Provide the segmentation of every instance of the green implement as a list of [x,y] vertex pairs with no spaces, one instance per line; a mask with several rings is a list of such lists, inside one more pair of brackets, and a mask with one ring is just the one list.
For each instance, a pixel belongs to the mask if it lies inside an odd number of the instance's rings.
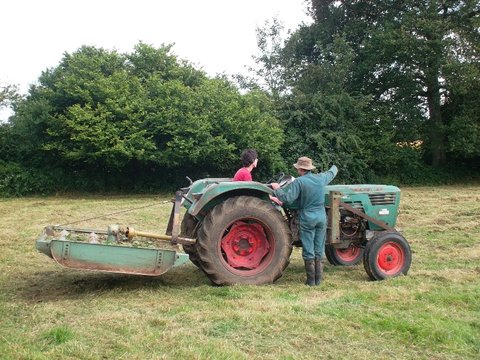
[[166,234],[139,231],[127,226],[115,225],[109,226],[107,231],[87,229],[69,228],[62,226],[54,226],[46,227],[41,236],[36,242],[36,249],[52,258],[59,264],[68,268],[116,273],[155,276],[161,275],[173,267],[186,263],[189,259],[189,255],[177,251],[178,243],[186,245],[195,243],[195,239],[179,235],[180,220],[179,218],[182,193],[177,191]]
[[87,243],[78,241],[40,238],[36,243],[36,249],[52,258],[59,264],[65,267],[86,270],[140,275],[157,276],[164,273],[173,267],[186,263],[189,259],[188,255],[171,250],[166,249],[133,247]]

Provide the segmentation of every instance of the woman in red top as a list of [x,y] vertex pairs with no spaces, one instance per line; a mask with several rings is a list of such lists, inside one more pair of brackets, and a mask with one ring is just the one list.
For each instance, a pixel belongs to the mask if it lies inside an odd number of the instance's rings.
[[[238,170],[234,176],[233,181],[253,181],[251,173],[253,169],[257,166],[258,161],[258,157],[257,152],[253,149],[245,149],[241,155],[241,159],[243,167]],[[270,195],[270,200],[278,205],[282,206],[283,203],[276,197]]]
[[257,166],[258,161],[258,157],[257,152],[253,149],[247,149],[242,152],[241,156],[241,160],[243,167],[238,170],[234,176],[233,181],[253,181],[251,173],[253,169]]

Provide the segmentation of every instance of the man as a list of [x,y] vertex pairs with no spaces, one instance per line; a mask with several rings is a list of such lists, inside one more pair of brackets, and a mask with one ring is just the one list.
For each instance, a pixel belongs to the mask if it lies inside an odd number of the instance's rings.
[[238,170],[234,176],[233,181],[252,181],[253,179],[251,173],[254,168],[257,167],[258,161],[258,157],[257,152],[253,149],[247,149],[242,152],[241,156],[241,160],[243,167]]
[[284,203],[291,203],[298,199],[299,209],[300,237],[303,249],[302,254],[304,261],[307,278],[306,285],[313,286],[321,283],[323,267],[320,259],[323,258],[326,235],[326,215],[324,203],[325,195],[325,186],[332,181],[338,171],[337,167],[334,164],[328,171],[318,174],[311,173],[311,170],[315,169],[311,159],[307,157],[300,157],[294,165],[300,177],[284,189],[281,189],[278,183],[271,183],[275,196]]

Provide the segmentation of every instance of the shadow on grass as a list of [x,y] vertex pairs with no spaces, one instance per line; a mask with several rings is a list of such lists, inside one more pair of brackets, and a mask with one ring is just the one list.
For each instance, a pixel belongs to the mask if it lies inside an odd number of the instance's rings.
[[[0,293],[8,300],[22,301],[30,304],[34,303],[53,302],[67,300],[81,299],[121,293],[125,297],[138,295],[140,291],[153,290],[162,293],[167,293],[173,296],[182,296],[182,292],[187,291],[191,292],[194,288],[215,287],[210,281],[205,274],[192,264],[188,264],[171,270],[157,277],[142,276],[95,272],[68,269],[55,265],[48,270],[27,271],[20,273],[14,273],[7,275],[7,282],[0,287]],[[324,277],[326,285],[336,287],[338,283],[351,282],[361,284],[369,280],[361,265],[345,267],[326,264]],[[303,261],[294,260],[286,269],[283,276],[274,284],[280,287],[301,284],[305,281],[305,273]]]
[[211,284],[207,277],[193,265],[188,265],[173,269],[163,275],[154,277],[83,271],[60,268],[52,271],[38,271],[27,274],[17,274],[9,278],[9,282],[2,287],[1,292],[10,298],[31,303],[52,302],[92,296],[100,296],[107,293],[116,292],[122,292],[127,296],[140,290],[152,289],[162,291],[172,291],[176,289],[185,289]]

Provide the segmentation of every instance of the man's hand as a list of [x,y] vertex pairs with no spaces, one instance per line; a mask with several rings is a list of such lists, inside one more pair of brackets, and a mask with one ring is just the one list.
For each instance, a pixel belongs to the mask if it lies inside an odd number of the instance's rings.
[[282,206],[283,204],[283,202],[281,201],[276,197],[269,195],[271,201],[277,204],[278,205]]
[[280,185],[277,183],[271,183],[270,185],[274,191],[275,190],[276,190],[280,188]]

